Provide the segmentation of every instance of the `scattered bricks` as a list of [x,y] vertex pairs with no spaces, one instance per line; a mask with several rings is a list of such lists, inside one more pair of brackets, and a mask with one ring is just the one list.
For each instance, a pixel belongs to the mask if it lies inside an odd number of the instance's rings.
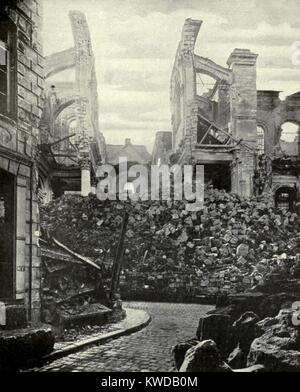
[[241,243],[243,244],[240,244],[237,248],[237,256],[247,257],[246,256],[248,255],[249,249],[249,245],[247,244]]
[[[48,230],[73,250],[105,263],[108,272],[111,267],[118,237],[118,229],[124,210],[128,210],[130,216],[126,238],[123,273],[121,291],[125,297],[132,295],[133,290],[142,298],[165,300],[179,300],[220,293],[232,294],[241,292],[257,283],[255,269],[263,279],[272,270],[290,268],[296,263],[295,258],[300,249],[299,224],[298,220],[284,212],[268,206],[268,201],[242,199],[238,196],[214,190],[206,191],[204,209],[196,213],[196,219],[187,219],[192,216],[185,211],[184,202],[165,203],[160,201],[152,202],[116,202],[103,203],[94,196],[83,199],[78,196],[64,196],[41,210],[42,227]],[[280,284],[283,274],[272,274],[271,285]],[[279,215],[290,223],[282,227],[273,222]],[[274,245],[285,255],[272,261]],[[240,249],[250,248],[246,257],[237,255],[237,248],[241,245]],[[282,237],[290,239],[287,249],[281,247]],[[245,225],[249,234],[246,242],[242,229]],[[220,228],[213,233],[216,218]],[[265,234],[266,223],[270,229],[269,234]],[[82,227],[87,234],[82,240]],[[202,222],[199,230],[194,229]],[[101,242],[101,253],[98,247]]]

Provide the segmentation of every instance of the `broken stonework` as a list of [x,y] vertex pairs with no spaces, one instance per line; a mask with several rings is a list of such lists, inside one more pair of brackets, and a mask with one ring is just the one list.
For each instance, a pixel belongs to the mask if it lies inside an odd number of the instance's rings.
[[184,360],[186,352],[192,347],[198,344],[199,342],[199,340],[195,338],[196,339],[191,339],[183,343],[180,343],[174,346],[172,350],[172,353],[174,357],[174,361],[176,369],[179,370]]
[[199,325],[197,330],[196,335],[199,341],[209,339],[213,340],[216,344],[218,348],[225,357],[231,352],[232,348],[232,334],[231,321],[229,315],[210,314],[200,318]]
[[[120,222],[125,210],[129,213],[128,227],[126,232],[123,270],[120,277],[120,288],[123,299],[144,299],[176,301],[198,300],[209,297],[213,303],[219,295],[237,294],[256,286],[257,290],[271,293],[275,291],[297,292],[297,281],[293,277],[294,266],[298,263],[297,258],[300,253],[299,230],[299,221],[292,213],[276,209],[264,199],[255,199],[249,200],[220,191],[210,189],[205,192],[204,209],[193,214],[193,219],[185,209],[185,201],[146,201],[142,202],[120,201],[101,202],[94,196],[83,198],[79,196],[64,196],[41,209],[41,223],[44,230],[48,231],[74,251],[89,257],[103,267],[104,284],[109,284],[110,272],[118,240]],[[237,256],[237,247],[247,242],[249,249],[247,256]],[[280,257],[284,252],[287,256],[284,260]],[[216,230],[216,215],[219,222]]]
[[275,318],[268,318],[258,323],[259,328],[262,334],[252,342],[247,362],[249,367],[256,364],[263,364],[268,371],[275,371],[300,372],[300,346],[299,329],[292,321],[294,310],[288,309],[290,310],[281,310]]
[[15,370],[28,366],[40,360],[44,356],[48,354],[53,350],[54,342],[54,337],[50,327],[41,325],[40,327],[34,328],[19,329],[7,331],[0,331],[0,371]]
[[234,369],[238,369],[243,368],[246,366],[246,356],[243,352],[239,346],[237,346],[230,354],[228,357],[227,362],[230,367]]
[[200,342],[195,346],[192,347],[186,352],[184,360],[180,368],[179,372],[232,372],[231,368],[224,362],[222,360],[221,355],[215,343],[211,340],[205,340]]
[[250,346],[252,342],[256,336],[256,328],[255,330],[256,323],[260,320],[258,316],[253,312],[248,311],[241,315],[241,317],[232,324],[234,338],[238,343],[242,351],[246,354],[248,353]]
[[238,246],[236,251],[237,255],[237,256],[245,258],[246,257],[247,257],[249,250],[249,246],[250,245],[246,244],[243,243]]

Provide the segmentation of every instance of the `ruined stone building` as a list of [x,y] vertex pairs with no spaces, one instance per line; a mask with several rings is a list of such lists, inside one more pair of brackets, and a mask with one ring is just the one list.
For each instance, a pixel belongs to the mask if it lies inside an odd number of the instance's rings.
[[[42,251],[38,243],[40,232],[38,205],[48,202],[66,192],[77,192],[85,196],[94,189],[96,168],[99,164],[107,162],[106,145],[98,125],[98,103],[94,59],[86,17],[81,12],[71,11],[70,18],[74,40],[74,47],[44,58],[42,48],[41,32],[42,26],[42,2],[33,0],[1,2],[0,11],[1,28],[0,35],[0,285],[0,327],[17,328],[26,326],[28,321],[39,322],[41,318],[41,261]],[[56,75],[69,68],[74,68],[75,77],[73,82],[53,82]],[[128,141],[126,148],[132,148],[131,155],[139,150]],[[111,145],[110,152],[115,151]]]
[[[60,196],[66,191],[78,191],[85,197],[91,190],[96,169],[101,160],[105,161],[105,140],[99,130],[98,119],[98,106],[97,83],[95,71],[95,62],[88,25],[84,14],[78,11],[71,11],[69,15],[74,41],[74,47],[45,57],[45,105],[40,125],[42,138],[40,149],[39,169],[40,173],[39,185],[41,199],[47,203],[51,198]],[[55,80],[55,76],[68,69],[74,69],[74,80],[68,81]]]
[[[0,300],[6,304],[6,324],[11,323],[10,314],[14,314],[13,320],[20,320],[20,324],[25,325],[27,320],[38,321],[40,317],[41,296],[40,285],[40,249],[38,245],[39,227],[38,202],[45,203],[67,191],[77,191],[85,197],[91,191],[96,167],[105,156],[105,142],[98,126],[98,110],[97,87],[94,65],[94,59],[88,27],[85,17],[82,13],[74,11],[70,12],[70,18],[74,39],[74,48],[43,58],[41,32],[42,18],[41,1],[31,0],[1,3],[0,70],[0,214]],[[50,83],[49,78],[70,67],[76,71],[73,83]],[[19,317],[15,317],[16,311]]]
[[[126,139],[124,145],[118,145],[106,144],[105,138],[99,129],[99,120],[97,84],[95,69],[95,62],[88,25],[84,14],[78,11],[71,11],[69,15],[74,39],[74,47],[45,57],[45,105],[40,125],[42,138],[40,148],[39,171],[39,187],[41,200],[46,203],[50,201],[52,197],[57,197],[67,192],[78,192],[85,197],[91,192],[95,192],[97,167],[103,164],[107,163],[115,167],[118,173],[118,165],[119,157],[126,157],[128,162],[132,164],[147,164],[151,162],[151,157],[145,146],[131,144],[130,139]],[[58,75],[62,72],[71,69],[76,73],[72,82],[62,80]]]
[[[278,91],[258,91],[256,84],[256,63],[258,55],[247,49],[236,49],[229,55],[226,68],[193,52],[202,21],[187,19],[184,24],[181,37],[176,54],[171,79],[171,105],[173,136],[173,159],[182,164],[192,161],[204,165],[206,181],[218,188],[222,188],[246,196],[270,191],[274,194],[276,203],[281,206],[292,206],[298,196],[300,183],[299,174],[298,126],[300,119],[300,92],[294,94],[281,101]],[[213,82],[209,90],[201,94],[199,92],[203,76],[210,77]],[[288,138],[284,140],[284,124],[288,122],[294,124],[295,130],[293,135],[286,131]]]
[[40,0],[8,2],[1,0],[0,9],[0,19],[1,23],[0,36],[0,302],[5,304],[5,316],[1,315],[1,324],[9,328],[25,327],[27,320],[38,321],[40,312],[40,262],[38,244],[38,207],[36,193],[38,173],[36,163],[37,148],[39,141],[39,124],[43,108],[42,91],[44,83],[43,74],[43,61],[40,31],[42,19]]

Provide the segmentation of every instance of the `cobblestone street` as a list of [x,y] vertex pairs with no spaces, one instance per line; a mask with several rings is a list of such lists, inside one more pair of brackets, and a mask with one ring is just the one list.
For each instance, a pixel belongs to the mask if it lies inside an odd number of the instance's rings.
[[119,372],[126,371],[172,371],[173,369],[171,352],[172,346],[178,343],[194,336],[197,328],[199,317],[213,307],[212,306],[193,304],[151,303],[137,302],[124,303],[125,306],[145,310],[151,315],[152,321],[147,327],[138,332],[109,342],[101,346],[96,346],[91,348],[68,356],[55,361],[34,371],[73,371],[110,372],[115,371]]

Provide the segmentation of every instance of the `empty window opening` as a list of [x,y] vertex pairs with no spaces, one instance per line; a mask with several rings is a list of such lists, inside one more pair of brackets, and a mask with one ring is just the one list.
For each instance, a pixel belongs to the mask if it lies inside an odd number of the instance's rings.
[[265,150],[265,146],[264,129],[262,127],[258,126],[257,129],[257,146],[258,154],[260,155],[264,154]]
[[205,164],[204,167],[204,180],[206,185],[212,185],[215,189],[230,191],[231,189],[231,173],[229,165],[230,164]]
[[276,191],[275,196],[275,203],[276,207],[282,210],[293,210],[296,200],[296,190],[292,188],[286,187],[281,187]]
[[279,140],[280,147],[283,152],[288,155],[297,156],[298,154],[298,132],[299,126],[296,124],[290,122],[286,122],[281,126],[281,130],[280,141]]
[[0,39],[0,113],[7,116],[13,116],[15,113],[15,95],[16,97],[15,88],[15,79],[16,69],[15,60],[16,62],[15,46],[16,40],[15,27],[11,21],[7,20],[3,22],[1,20]]

